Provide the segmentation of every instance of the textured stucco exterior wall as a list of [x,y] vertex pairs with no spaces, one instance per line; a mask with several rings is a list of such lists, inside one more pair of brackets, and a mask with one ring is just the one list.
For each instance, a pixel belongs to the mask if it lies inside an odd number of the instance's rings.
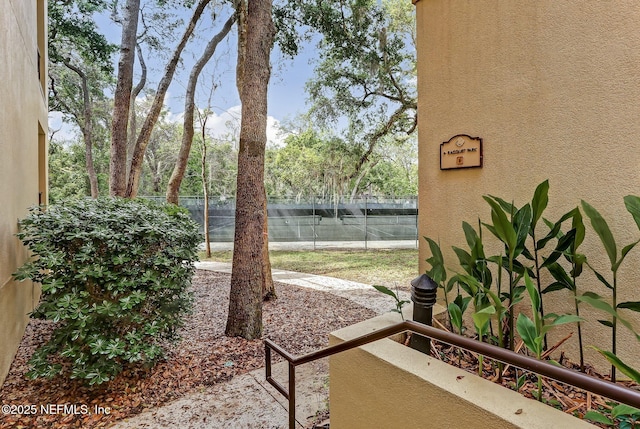
[[[496,429],[533,428],[595,428],[591,424],[531,399],[527,399],[520,394],[435,359],[389,339],[385,339],[330,357],[330,404],[332,429],[378,429],[396,428],[413,429],[440,428],[492,428]],[[383,315],[331,333],[330,344],[335,345],[401,321],[399,315],[394,312]]]
[[[39,289],[29,282],[17,283],[12,280],[12,274],[28,257],[26,250],[16,237],[18,219],[26,215],[29,207],[38,204],[40,198],[46,203],[46,160],[47,104],[42,84],[46,75],[46,1],[0,0],[0,75],[0,346],[0,386],[4,380],[28,321],[28,314],[35,306],[39,297]],[[41,55],[40,66],[41,80],[38,75],[38,48]]]
[[[629,194],[640,195],[640,28],[640,8],[635,0],[606,1],[592,0],[579,1],[420,0],[416,3],[417,17],[418,53],[420,200],[420,234],[440,241],[450,266],[454,269],[457,259],[451,250],[451,245],[466,246],[461,224],[464,220],[476,226],[478,217],[490,221],[490,209],[481,196],[490,194],[514,201],[519,207],[529,201],[537,184],[546,179],[550,180],[549,207],[544,216],[554,221],[584,199],[599,210],[608,222],[620,247],[640,238],[640,233],[624,206],[623,197]],[[440,171],[439,166],[439,145],[458,133],[481,137],[484,142],[484,166],[480,169]],[[640,300],[640,247],[629,255],[620,272],[618,301]],[[610,349],[610,330],[594,321],[607,316],[583,306],[591,321],[584,326],[585,343]],[[608,259],[591,226],[587,224],[587,238],[581,249],[599,271],[610,275]],[[619,356],[640,367],[640,345],[625,328],[619,327]],[[570,311],[573,301],[569,293],[556,292],[545,301],[555,312]],[[610,296],[586,267],[577,287],[583,292],[589,290]],[[420,250],[421,270],[425,270],[429,247],[423,242]],[[590,360],[604,369],[608,365],[600,356],[592,352]],[[640,323],[637,313],[627,313],[639,329]],[[488,251],[495,255],[501,249],[496,245]],[[578,345],[575,333],[568,346]],[[568,326],[558,337],[576,329]],[[494,242],[485,230],[486,241]],[[569,356],[577,361],[575,350]]]

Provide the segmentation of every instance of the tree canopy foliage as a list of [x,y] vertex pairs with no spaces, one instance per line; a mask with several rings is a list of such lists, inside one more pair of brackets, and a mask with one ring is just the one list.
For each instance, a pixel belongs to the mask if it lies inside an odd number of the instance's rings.
[[[268,147],[266,154],[266,187],[269,195],[292,197],[375,194],[382,195],[414,194],[416,190],[416,106],[413,8],[411,4],[398,0],[373,1],[369,0],[334,1],[280,0],[273,6],[274,21],[277,27],[276,40],[282,52],[290,56],[315,43],[317,55],[313,77],[308,83],[309,110],[304,118],[283,126],[284,145]],[[124,1],[100,0],[50,0],[49,4],[51,109],[62,112],[66,120],[78,126],[80,141],[54,145],[51,163],[66,163],[51,170],[52,188],[52,195],[76,194],[79,188],[93,195],[91,174],[80,181],[81,174],[74,174],[71,180],[62,180],[71,169],[67,163],[76,163],[75,170],[90,172],[89,154],[93,166],[95,187],[105,194],[109,168],[108,142],[111,138],[112,97],[115,79],[114,56],[117,46],[109,44],[94,20],[97,13],[122,23]],[[153,98],[165,97],[149,84],[160,81],[160,76],[150,77],[132,106],[128,121],[129,163],[132,155],[131,136],[149,135],[148,142],[137,155],[140,168],[139,182],[132,182],[129,174],[129,188],[135,187],[140,195],[161,195],[166,192],[171,172],[176,165],[185,124],[175,124],[166,110],[151,113]],[[140,47],[137,61],[146,61],[141,55],[170,59],[180,69],[180,50],[171,48],[189,24],[177,17],[175,11],[208,7],[210,18],[220,14],[229,4],[208,5],[207,0],[142,0],[136,42]],[[207,164],[209,195],[234,197],[238,135],[211,136]],[[189,150],[179,191],[183,195],[202,194],[199,144]],[[185,30],[182,43],[192,43],[194,36]],[[193,139],[201,139],[201,132],[195,132]],[[78,157],[84,147],[85,159]],[[160,92],[167,91],[165,81]]]

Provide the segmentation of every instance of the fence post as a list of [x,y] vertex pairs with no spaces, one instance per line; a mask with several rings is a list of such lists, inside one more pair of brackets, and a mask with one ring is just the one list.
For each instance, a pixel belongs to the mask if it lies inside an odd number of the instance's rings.
[[367,222],[368,218],[368,198],[369,197],[365,196],[364,218],[364,228],[365,232],[364,236],[365,242],[365,250],[368,250],[368,226]]

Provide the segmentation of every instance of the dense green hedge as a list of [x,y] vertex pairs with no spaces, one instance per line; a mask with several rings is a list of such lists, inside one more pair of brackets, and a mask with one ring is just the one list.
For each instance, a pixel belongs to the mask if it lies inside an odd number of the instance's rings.
[[30,279],[42,285],[42,299],[32,316],[57,322],[51,339],[33,354],[29,377],[52,377],[61,373],[96,385],[114,378],[127,364],[140,363],[151,365],[163,356],[165,339],[177,339],[176,332],[191,309],[192,297],[188,290],[197,258],[197,246],[201,240],[196,225],[184,210],[175,206],[161,205],[147,201],[105,198],[74,200],[51,206],[45,211],[34,208],[26,219],[20,220],[20,232],[18,236],[35,256],[14,275],[19,280]]

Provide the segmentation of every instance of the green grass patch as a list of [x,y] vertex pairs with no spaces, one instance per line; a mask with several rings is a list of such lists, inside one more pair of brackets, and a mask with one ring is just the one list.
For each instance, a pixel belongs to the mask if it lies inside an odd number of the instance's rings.
[[[418,249],[390,249],[352,250],[343,250],[289,251],[271,251],[270,256],[272,268],[328,276],[350,280],[368,284],[379,284],[394,288],[409,289],[411,280],[418,275]],[[218,251],[212,253],[211,261],[232,262],[232,251]],[[205,258],[201,256],[201,260],[205,260]]]

